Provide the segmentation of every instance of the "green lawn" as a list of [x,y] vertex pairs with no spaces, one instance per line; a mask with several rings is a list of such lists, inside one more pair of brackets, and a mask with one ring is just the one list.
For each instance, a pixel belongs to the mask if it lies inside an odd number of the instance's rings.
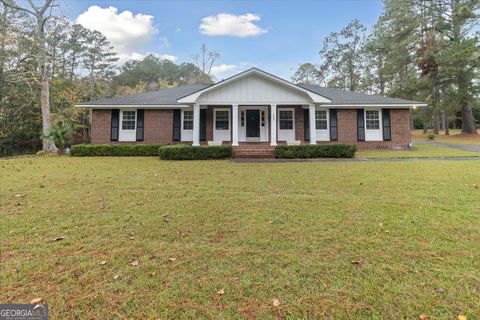
[[[40,296],[48,304],[52,319],[160,318],[165,319],[277,319],[417,319],[421,313],[432,319],[455,319],[459,314],[474,319],[480,316],[480,161],[445,162],[441,161],[373,163],[303,163],[239,164],[228,161],[169,162],[152,158],[25,158],[0,161],[0,242],[1,246],[0,303],[25,303]],[[274,307],[272,299],[279,299],[280,305]],[[52,240],[63,235],[64,240]],[[138,266],[130,265],[137,259]]]
[[[450,135],[444,135],[444,131],[440,131],[433,141],[436,141],[448,143],[464,145],[473,145],[480,146],[480,135],[462,135],[461,130],[457,129],[450,129]],[[414,130],[412,133],[413,140],[428,140],[425,134],[423,134],[423,130]]]
[[437,157],[441,158],[450,157],[480,157],[480,152],[459,150],[448,148],[425,145],[414,145],[413,150],[357,150],[355,157],[358,158],[430,158]]

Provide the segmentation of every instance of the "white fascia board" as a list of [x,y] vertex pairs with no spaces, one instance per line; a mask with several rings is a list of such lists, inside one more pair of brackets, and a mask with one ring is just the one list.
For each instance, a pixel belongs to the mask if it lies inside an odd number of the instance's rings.
[[378,108],[404,108],[421,107],[425,107],[429,105],[422,103],[418,104],[342,104],[338,105],[328,104],[320,105],[318,106],[333,108],[363,108],[367,107]]
[[223,81],[217,83],[199,91],[186,96],[176,101],[179,103],[195,103],[196,99],[202,94],[210,91],[227,84],[240,78],[245,77],[253,73],[256,73],[278,83],[281,83],[295,90],[303,92],[307,94],[311,98],[313,102],[318,103],[327,103],[331,102],[331,100],[316,93],[296,85],[288,81],[270,74],[261,70],[254,68],[251,69],[233,76]]
[[176,105],[75,105],[75,107],[83,108],[100,109],[115,109],[128,108],[147,109],[162,109],[183,108],[188,108],[192,106],[186,105],[178,105],[174,104]]

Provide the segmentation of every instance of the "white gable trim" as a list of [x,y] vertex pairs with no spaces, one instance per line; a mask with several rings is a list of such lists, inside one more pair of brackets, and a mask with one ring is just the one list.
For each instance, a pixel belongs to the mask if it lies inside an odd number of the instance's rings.
[[[218,83],[196,92],[181,98],[176,101],[179,103],[196,103],[197,99],[203,94],[219,88],[224,86],[239,79],[255,74],[262,76],[274,82],[275,82],[299,92],[306,94],[311,100],[311,102],[318,103],[330,103],[331,100],[314,92],[301,87],[294,84],[288,81],[275,76],[263,71],[256,68],[253,68],[238,74]],[[241,103],[241,100],[236,102]]]

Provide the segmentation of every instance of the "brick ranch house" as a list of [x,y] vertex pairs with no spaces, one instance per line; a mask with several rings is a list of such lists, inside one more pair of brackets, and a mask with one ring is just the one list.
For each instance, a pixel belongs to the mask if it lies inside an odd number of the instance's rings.
[[411,107],[427,105],[420,102],[363,94],[311,85],[297,85],[256,68],[252,68],[215,84],[209,85],[197,84],[126,96],[81,103],[76,106],[91,109],[91,142],[95,144],[124,143],[170,144],[175,143],[191,143],[195,146],[227,144],[235,147],[235,155],[254,153],[260,148],[268,153],[278,144],[313,144],[336,143],[356,144],[358,148],[407,149],[411,142]]

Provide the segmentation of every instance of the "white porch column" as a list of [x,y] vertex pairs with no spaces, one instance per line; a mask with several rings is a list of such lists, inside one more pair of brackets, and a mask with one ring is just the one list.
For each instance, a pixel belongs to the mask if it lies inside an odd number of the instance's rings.
[[310,140],[310,144],[316,144],[317,141],[316,134],[315,107],[315,105],[314,104],[310,104],[309,107],[309,120]]
[[277,106],[276,104],[272,104],[270,110],[271,121],[270,125],[271,129],[271,146],[276,146],[277,144]]
[[200,105],[194,103],[193,108],[193,146],[200,146]]
[[232,146],[239,146],[238,137],[238,104],[232,104]]

